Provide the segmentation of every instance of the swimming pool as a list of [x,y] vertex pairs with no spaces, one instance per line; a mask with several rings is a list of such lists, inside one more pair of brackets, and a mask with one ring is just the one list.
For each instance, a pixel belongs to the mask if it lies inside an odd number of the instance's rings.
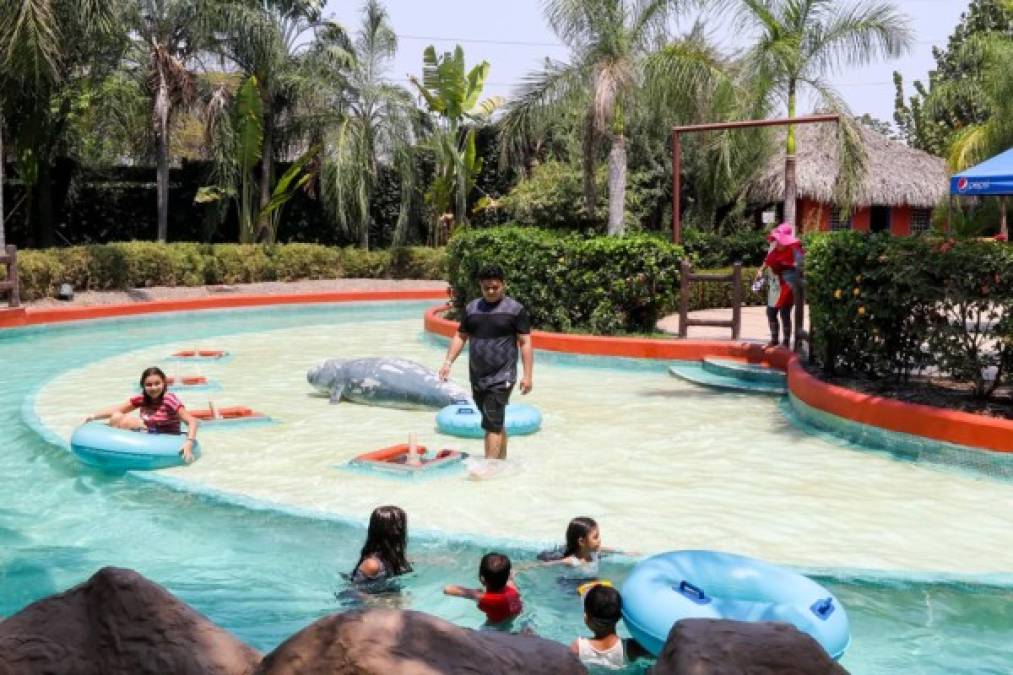
[[[480,554],[495,544],[517,559],[529,558],[541,543],[558,538],[569,516],[585,513],[598,517],[608,544],[645,552],[689,546],[723,548],[826,570],[822,578],[849,609],[855,641],[843,664],[854,672],[969,672],[1000,672],[1011,667],[1006,642],[1013,623],[1009,534],[975,513],[1008,513],[1013,491],[1010,485],[849,450],[804,434],[786,423],[772,400],[700,391],[667,378],[663,364],[539,355],[532,400],[546,415],[545,431],[510,443],[517,470],[501,479],[478,484],[459,478],[412,485],[359,476],[336,469],[348,455],[371,449],[396,431],[419,431],[422,441],[436,440],[431,413],[407,413],[343,404],[335,408],[309,393],[303,362],[364,348],[439,364],[443,346],[419,334],[423,303],[383,303],[200,312],[0,332],[0,421],[4,433],[0,478],[0,614],[11,614],[28,602],[81,581],[104,563],[131,567],[160,583],[256,647],[267,650],[320,615],[339,609],[340,572],[352,566],[370,507],[397,502],[410,512],[416,574],[405,581],[404,604],[474,627],[482,618],[472,605],[441,596],[444,583],[472,583]],[[122,399],[146,361],[194,343],[233,350],[233,361],[203,371],[225,385],[215,401],[250,405],[280,419],[276,427],[202,433],[206,457],[190,468],[167,472],[181,492],[130,477],[114,478],[84,470],[64,450],[45,444],[22,420],[20,407],[28,396],[41,421],[59,431],[80,419],[81,392],[88,391],[87,411]],[[578,598],[562,592],[550,571],[522,574],[527,619],[541,634],[567,642],[582,629]],[[657,494],[676,492],[668,501],[645,500],[644,487],[616,472],[635,464],[657,477],[647,484]],[[490,518],[486,508],[505,495],[518,507]],[[606,565],[603,574],[619,582],[629,568],[621,559]],[[939,572],[974,572],[974,581],[939,582]],[[798,506],[825,500],[828,506],[809,517]],[[830,534],[857,531],[849,550]],[[225,504],[213,495],[228,492],[240,505]],[[447,440],[475,452],[478,445]],[[855,573],[857,567],[890,574]],[[554,501],[556,510],[532,507]]]

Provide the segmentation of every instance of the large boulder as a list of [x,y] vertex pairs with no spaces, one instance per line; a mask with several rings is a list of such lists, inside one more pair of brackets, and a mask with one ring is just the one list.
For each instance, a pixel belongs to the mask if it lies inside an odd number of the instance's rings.
[[707,619],[686,619],[676,622],[652,671],[652,675],[846,675],[847,671],[833,660],[815,639],[788,623],[774,622],[747,622]]
[[0,675],[196,675],[247,675],[259,664],[261,654],[243,643],[156,584],[131,570],[107,567],[100,570],[87,581],[63,593],[38,601],[0,623]]
[[562,675],[586,673],[585,669],[564,645],[537,637],[467,629],[421,612],[386,609],[368,609],[327,616],[312,624],[290,638],[264,659],[255,675],[435,675],[447,673],[471,673],[487,675]]

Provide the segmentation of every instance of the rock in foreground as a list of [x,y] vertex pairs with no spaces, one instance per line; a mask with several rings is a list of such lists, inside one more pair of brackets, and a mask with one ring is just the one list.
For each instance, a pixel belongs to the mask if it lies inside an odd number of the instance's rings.
[[833,660],[815,639],[787,623],[769,622],[761,623],[706,619],[684,619],[675,625],[669,635],[652,673],[658,675],[847,675],[847,671]]
[[319,620],[293,636],[265,658],[255,675],[434,675],[446,673],[471,673],[487,675],[567,675],[587,672],[565,645],[537,637],[467,629],[421,612],[384,609],[370,609],[329,616]]
[[107,567],[100,570],[87,581],[63,593],[38,601],[0,623],[0,675],[228,675],[247,675],[259,664],[262,655],[213,623],[163,588],[131,570]]

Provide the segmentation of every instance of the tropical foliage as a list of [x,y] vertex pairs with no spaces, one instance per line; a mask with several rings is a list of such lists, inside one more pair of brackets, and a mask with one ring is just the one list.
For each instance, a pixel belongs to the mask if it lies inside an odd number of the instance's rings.
[[923,237],[897,238],[887,235],[867,236],[852,231],[811,236],[807,243],[807,298],[811,312],[814,358],[827,372],[842,371],[903,382],[932,365],[956,380],[969,383],[977,397],[990,398],[1013,373],[1013,251],[1000,243],[976,240],[951,240]]
[[720,72],[710,54],[678,46],[658,48],[668,41],[667,23],[677,3],[667,0],[629,2],[622,0],[550,0],[545,3],[546,20],[571,53],[569,62],[547,61],[542,72],[532,73],[508,107],[502,126],[505,160],[523,163],[562,109],[579,108],[583,119],[581,132],[584,210],[592,214],[597,206],[595,170],[603,140],[608,146],[608,232],[613,235],[625,232],[625,200],[627,181],[627,132],[646,91],[655,91],[658,103],[664,99],[664,92],[682,91],[681,99],[694,99]]
[[[196,195],[186,188],[206,237],[235,232],[244,243],[308,236],[326,221],[334,238],[361,246],[445,241],[454,226],[514,223],[611,234],[666,228],[673,200],[670,128],[676,124],[766,117],[785,107],[794,116],[799,90],[809,87],[831,110],[843,107],[826,80],[839,69],[898,54],[910,41],[906,22],[888,2],[809,0],[545,0],[545,20],[570,52],[565,61],[551,61],[527,79],[499,116],[499,99],[482,100],[490,63],[467,66],[464,51],[424,50],[421,77],[412,79],[413,93],[393,83],[386,73],[398,41],[381,0],[365,0],[354,36],[323,16],[324,0],[0,0],[0,137],[17,157],[13,212],[34,226],[30,237],[20,220],[17,234],[32,244],[53,244],[53,212],[65,212],[64,195],[52,195],[54,184],[72,196],[105,165],[110,181],[124,165],[153,165],[154,191],[150,237],[172,239],[168,224],[181,222],[179,195],[168,196],[181,159],[207,161],[212,169]],[[690,231],[734,233],[746,222],[744,188],[771,154],[773,135],[756,129],[684,136],[680,206]],[[982,64],[982,91],[964,119],[958,154],[967,159],[1008,138],[1007,49],[997,38],[999,0],[975,0],[983,20],[948,57],[956,64]],[[736,13],[750,48],[732,54],[713,43],[702,21],[674,35],[675,20],[700,7]],[[853,127],[843,124],[839,200],[844,205],[863,165]],[[294,232],[282,231],[282,206],[296,197],[317,212]],[[87,178],[52,177],[58,158],[72,175],[84,166]],[[942,118],[949,111],[929,101],[919,109]],[[6,209],[0,202],[0,241]]]
[[377,0],[368,0],[362,11],[362,23],[353,45],[354,64],[349,68],[346,87],[339,99],[343,117],[327,140],[321,190],[328,208],[341,228],[364,249],[370,246],[370,232],[379,228],[372,214],[372,203],[380,178],[381,163],[386,163],[394,168],[400,184],[400,204],[392,238],[394,245],[400,245],[407,240],[411,216],[419,212],[416,196],[419,173],[413,146],[422,135],[422,120],[408,91],[385,80],[389,64],[397,49],[397,40],[386,11]]
[[[756,32],[759,37],[744,59],[744,67],[752,80],[769,95],[779,97],[786,105],[788,118],[796,117],[799,92],[805,86],[821,99],[821,108],[846,113],[846,105],[826,78],[844,66],[859,66],[887,57],[897,57],[911,45],[912,34],[907,20],[889,2],[840,2],[836,0],[742,0],[739,18],[742,28]],[[840,131],[842,143],[841,164],[852,166],[842,174],[847,179],[840,182],[836,203],[849,206],[863,160],[857,135],[848,124],[841,124]],[[788,126],[786,141],[785,194],[785,221],[795,225],[796,187],[794,160],[796,145],[794,127]]]
[[226,284],[305,279],[366,278],[443,279],[446,273],[445,250],[426,247],[401,247],[375,251],[310,244],[214,244],[178,243],[166,244],[136,241],[97,245],[18,251],[18,269],[23,299],[27,301],[55,296],[60,283],[70,283],[78,290],[121,290],[158,285],[189,286],[211,284]]
[[443,243],[443,235],[436,225],[441,221],[446,222],[446,215],[452,216],[454,221],[466,226],[468,222],[467,201],[482,168],[482,160],[477,151],[476,141],[477,125],[483,123],[503,102],[496,97],[479,101],[491,65],[484,61],[466,71],[463,49],[458,44],[453,53],[438,54],[433,46],[426,47],[423,56],[423,77],[421,82],[415,77],[409,78],[436,117],[436,128],[426,144],[435,159],[435,173],[425,199],[436,217],[431,241],[435,244]]
[[905,100],[904,83],[900,73],[894,73],[896,93],[894,119],[909,144],[915,147],[940,156],[948,156],[960,136],[964,142],[959,145],[967,148],[970,139],[984,140],[980,130],[993,118],[998,122],[1010,119],[1010,109],[1000,107],[1008,104],[1010,98],[1001,96],[1003,87],[1008,86],[1009,64],[1009,43],[1013,38],[1013,4],[1008,0],[972,0],[951,35],[945,48],[932,48],[937,67],[930,72],[927,85],[917,80],[913,82],[914,93]]
[[509,292],[528,308],[534,325],[547,330],[576,331],[610,334],[629,332],[653,332],[657,321],[674,305],[674,297],[679,287],[678,272],[683,249],[658,238],[643,234],[624,237],[583,237],[534,228],[499,227],[461,232],[452,239],[448,247],[449,277],[457,309],[479,293],[476,280],[478,270],[485,264],[496,262],[506,271]]

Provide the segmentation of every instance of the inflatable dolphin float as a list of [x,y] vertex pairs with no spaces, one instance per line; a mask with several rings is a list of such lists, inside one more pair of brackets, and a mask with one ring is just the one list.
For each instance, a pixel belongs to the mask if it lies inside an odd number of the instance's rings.
[[455,383],[440,381],[436,372],[416,362],[400,358],[360,358],[356,359],[329,359],[307,371],[307,381],[320,392],[329,394],[331,403],[338,403],[343,400],[370,405],[406,409],[440,409],[452,403],[470,400],[470,395]]

